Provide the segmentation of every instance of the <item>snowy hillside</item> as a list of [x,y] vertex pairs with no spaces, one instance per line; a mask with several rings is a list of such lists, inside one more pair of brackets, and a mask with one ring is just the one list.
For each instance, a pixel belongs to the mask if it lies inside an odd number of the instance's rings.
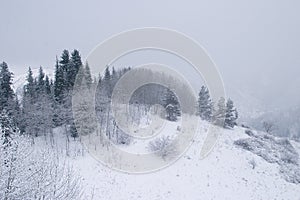
[[[300,197],[300,184],[292,183],[287,180],[281,170],[283,163],[266,161],[266,159],[251,151],[247,150],[236,144],[236,141],[257,138],[263,138],[267,134],[252,131],[257,137],[250,134],[246,134],[244,128],[237,127],[233,130],[223,130],[213,151],[203,160],[200,159],[200,152],[209,124],[205,122],[201,122],[201,127],[190,149],[176,162],[167,168],[151,173],[135,175],[119,172],[109,169],[93,158],[90,154],[82,152],[82,148],[79,142],[71,141],[71,148],[75,148],[70,159],[71,162],[82,178],[85,194],[84,199],[110,199],[115,200],[126,199],[143,199],[156,200],[166,199],[179,200],[186,199],[190,200],[203,199],[293,199],[298,200]],[[281,151],[281,145],[272,145],[270,140],[258,140],[270,147],[269,151],[275,153]],[[296,153],[293,158],[296,163],[294,167],[298,167],[299,162],[300,144],[293,141],[292,144],[295,149]],[[56,137],[63,137],[59,129],[55,129]],[[63,152],[64,146],[64,142],[57,144]],[[299,171],[295,171],[294,173],[299,175]],[[266,153],[264,148],[261,153]],[[56,141],[64,141],[61,138]],[[276,140],[280,138],[272,138]]]

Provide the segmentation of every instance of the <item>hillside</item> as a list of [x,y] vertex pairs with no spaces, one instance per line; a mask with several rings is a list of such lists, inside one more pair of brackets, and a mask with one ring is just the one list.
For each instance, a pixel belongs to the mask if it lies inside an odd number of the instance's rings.
[[[82,148],[79,142],[71,141],[71,148],[75,148],[71,156],[70,161],[81,176],[86,196],[83,198],[94,199],[111,199],[115,200],[126,199],[145,199],[154,200],[169,199],[176,200],[187,199],[191,200],[202,199],[299,199],[300,189],[300,184],[292,183],[286,179],[286,174],[281,172],[281,165],[276,162],[270,163],[264,158],[235,144],[237,140],[253,139],[253,136],[246,134],[244,128],[237,127],[232,130],[223,130],[213,151],[204,159],[200,160],[200,152],[205,134],[209,125],[205,122],[201,122],[201,127],[193,143],[184,156],[167,168],[151,173],[142,174],[136,175],[119,172],[109,169],[93,158],[90,154],[86,153],[81,154]],[[290,142],[297,153],[293,159],[297,161],[297,167],[299,163],[300,144],[294,141]],[[263,143],[270,146],[270,152],[279,152],[281,146],[272,145],[269,140],[263,141]],[[251,131],[261,138],[267,134],[254,131]],[[57,144],[63,152],[64,146],[64,142]],[[56,136],[61,137],[60,130],[56,129]],[[276,140],[282,140],[279,138],[272,138]],[[262,152],[266,151],[262,148]]]

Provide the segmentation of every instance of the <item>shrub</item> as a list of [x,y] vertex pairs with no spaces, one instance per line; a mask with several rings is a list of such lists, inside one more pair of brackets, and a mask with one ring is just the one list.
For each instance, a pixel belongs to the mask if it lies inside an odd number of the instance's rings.
[[155,139],[154,141],[149,142],[149,144],[148,149],[152,152],[153,152],[158,156],[165,160],[169,158],[171,158],[176,155],[177,151],[177,145],[175,141],[173,140],[168,136],[163,136],[163,137]]

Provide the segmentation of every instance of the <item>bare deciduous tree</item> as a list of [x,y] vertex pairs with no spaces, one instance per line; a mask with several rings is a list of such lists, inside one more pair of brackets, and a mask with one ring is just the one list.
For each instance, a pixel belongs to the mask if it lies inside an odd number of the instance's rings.
[[263,123],[263,127],[264,131],[271,134],[276,128],[274,124],[275,123],[264,121]]

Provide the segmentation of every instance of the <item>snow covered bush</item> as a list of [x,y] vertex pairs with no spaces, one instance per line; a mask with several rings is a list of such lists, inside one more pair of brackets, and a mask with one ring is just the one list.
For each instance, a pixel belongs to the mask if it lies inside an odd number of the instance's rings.
[[159,138],[158,138],[153,141],[149,142],[148,149],[152,152],[153,152],[158,156],[165,160],[169,158],[171,158],[176,155],[177,151],[177,146],[176,141],[172,140],[169,136],[163,136]]
[[282,175],[285,180],[291,183],[299,184],[300,182],[300,167],[298,165],[288,164],[284,164],[286,165],[281,165],[280,170],[281,175]]
[[270,163],[276,163],[280,165],[280,172],[287,182],[300,183],[300,173],[297,173],[300,171],[299,164],[299,155],[291,144],[288,139],[282,138],[277,138],[271,135],[263,133],[255,133],[251,131],[247,133],[251,138],[241,139],[234,142],[234,144],[261,157],[265,160]]
[[250,136],[254,136],[254,133],[250,130],[245,130],[245,133]]
[[35,150],[31,144],[30,139],[24,135],[21,136],[17,128],[5,113],[2,113],[0,117],[0,195],[0,199],[8,200],[29,199],[79,199],[82,191],[81,188],[79,178],[67,163],[62,163],[59,158],[58,155],[53,152],[53,149],[45,150],[39,152]]

